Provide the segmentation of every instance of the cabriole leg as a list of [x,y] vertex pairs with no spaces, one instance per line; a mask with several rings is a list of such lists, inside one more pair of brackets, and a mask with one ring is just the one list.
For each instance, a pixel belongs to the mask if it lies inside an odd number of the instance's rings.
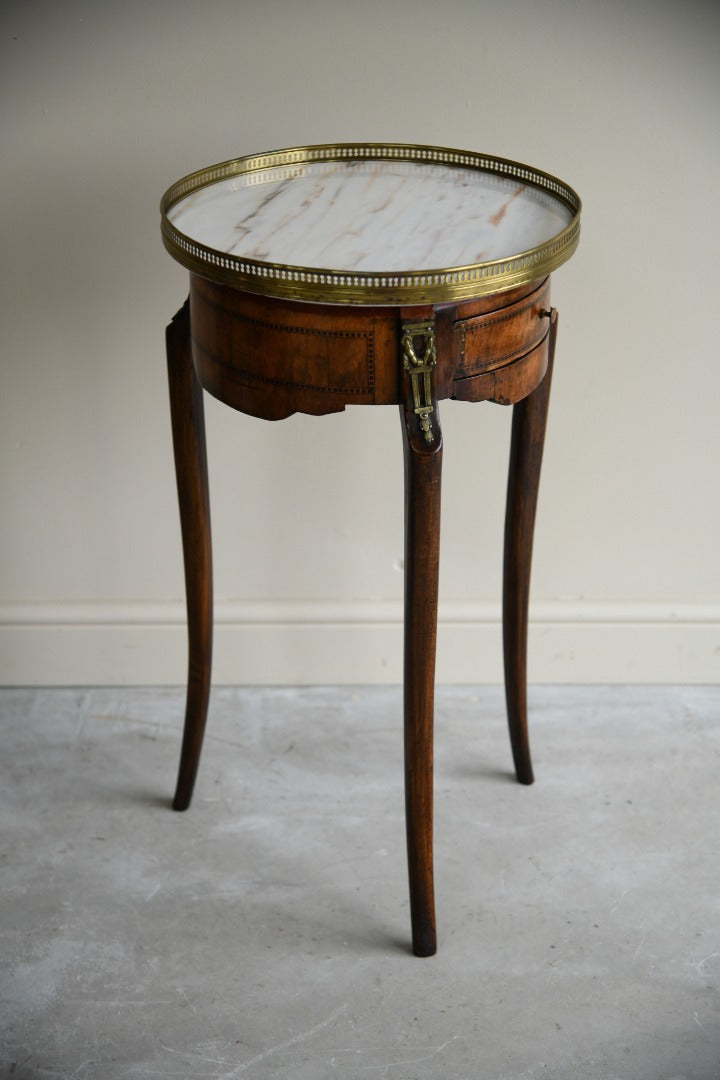
[[174,810],[185,810],[190,804],[200,756],[207,715],[211,672],[213,612],[211,537],[206,446],[202,390],[193,367],[190,342],[189,306],[186,302],[166,330],[166,339],[172,430],[184,558],[188,630],[188,675],[185,722],[178,779],[173,806]]
[[527,715],[527,639],[529,594],[534,527],[553,366],[557,326],[557,313],[554,308],[549,314],[551,322],[548,349],[548,368],[542,382],[528,397],[515,404],[513,414],[504,542],[503,628],[506,700],[510,736],[517,779],[520,783],[531,784],[534,779],[529,745]]
[[413,951],[417,956],[432,956],[436,950],[433,874],[433,724],[438,585],[442,440],[433,386],[435,360],[433,328],[432,324],[403,324],[403,346],[407,391],[405,404],[400,406],[405,463],[405,601],[404,624],[404,728],[406,821]]

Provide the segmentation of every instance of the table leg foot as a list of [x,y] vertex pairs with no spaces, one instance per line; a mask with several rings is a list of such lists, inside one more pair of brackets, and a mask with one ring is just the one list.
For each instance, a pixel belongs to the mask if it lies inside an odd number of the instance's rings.
[[548,367],[544,379],[532,393],[514,406],[513,416],[505,527],[504,556],[503,621],[505,684],[509,730],[517,780],[524,784],[533,784],[534,777],[529,744],[527,714],[527,638],[529,594],[534,527],[553,366],[557,324],[557,313],[554,308],[550,314],[551,323],[548,350]]
[[[404,730],[406,822],[413,951],[416,956],[431,956],[436,950],[433,869],[433,724],[439,557],[442,438],[434,395],[428,394],[418,403],[415,392],[418,377],[408,371],[408,400],[400,408],[403,435],[405,474],[405,601],[404,630]],[[427,373],[423,368],[421,377],[424,382]]]
[[207,463],[202,390],[195,373],[191,357],[189,307],[186,302],[167,328],[166,339],[172,430],[184,557],[188,628],[188,679],[184,731],[179,771],[173,809],[183,811],[190,804],[201,751],[207,715],[211,672],[213,618],[212,565]]

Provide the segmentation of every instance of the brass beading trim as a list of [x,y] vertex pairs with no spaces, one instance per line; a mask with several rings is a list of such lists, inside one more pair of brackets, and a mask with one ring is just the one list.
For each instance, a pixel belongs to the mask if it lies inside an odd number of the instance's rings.
[[[210,280],[260,295],[317,302],[374,305],[406,305],[460,301],[504,291],[548,275],[571,257],[579,241],[581,201],[574,190],[556,177],[520,163],[473,152],[407,144],[345,143],[294,148],[230,160],[190,174],[172,185],[161,199],[162,239],[169,253],[188,270]],[[292,266],[243,258],[221,252],[191,239],[173,226],[167,215],[174,205],[190,193],[233,176],[244,175],[262,184],[296,169],[299,177],[307,164],[350,161],[356,162],[386,160],[443,165],[492,173],[497,176],[516,179],[550,195],[569,209],[573,215],[567,226],[547,242],[506,258],[463,266],[394,273],[350,273],[314,267]]]

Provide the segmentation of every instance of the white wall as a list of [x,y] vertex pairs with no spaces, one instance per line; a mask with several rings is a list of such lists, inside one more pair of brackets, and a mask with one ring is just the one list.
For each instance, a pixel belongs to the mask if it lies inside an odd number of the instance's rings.
[[[647,0],[271,0],[6,2],[0,15],[2,393],[0,403],[0,682],[25,683],[181,682],[185,676],[183,586],[164,366],[163,329],[186,294],[186,274],[161,247],[157,204],[164,188],[187,171],[240,154],[314,142],[369,139],[435,143],[516,158],[555,173],[577,188],[585,204],[579,253],[553,277],[561,326],[535,549],[530,676],[539,681],[712,681],[720,669],[720,550],[717,410],[720,387],[718,356],[720,9],[715,2]],[[400,428],[396,409],[352,409],[335,417],[264,424],[207,400],[218,605],[215,681],[393,681],[400,678],[402,499]],[[499,615],[502,517],[510,412],[499,407],[447,403],[441,411],[446,442],[439,680],[497,680],[501,677]]]

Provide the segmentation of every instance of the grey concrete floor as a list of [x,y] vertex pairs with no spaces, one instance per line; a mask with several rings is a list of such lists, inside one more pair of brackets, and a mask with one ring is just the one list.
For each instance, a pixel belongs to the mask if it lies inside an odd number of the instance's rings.
[[183,815],[168,808],[179,746],[181,690],[2,690],[2,1062],[13,1080],[157,1077],[406,1080],[713,1080],[720,1077],[720,795],[720,689],[536,687],[530,696],[537,784],[527,789],[512,782],[501,691],[487,687],[438,689],[436,741],[436,878],[440,952],[425,961],[410,955],[404,842],[400,688],[216,689],[194,805]]

